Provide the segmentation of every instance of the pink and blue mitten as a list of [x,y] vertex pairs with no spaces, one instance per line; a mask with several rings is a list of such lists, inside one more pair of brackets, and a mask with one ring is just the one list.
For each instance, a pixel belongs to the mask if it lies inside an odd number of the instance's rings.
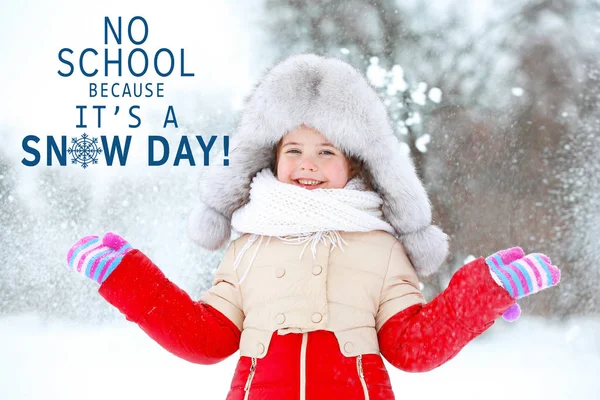
[[101,239],[97,236],[87,236],[80,239],[68,250],[67,257],[67,264],[68,268],[73,270],[100,284],[112,273],[122,260],[125,254],[132,250],[131,245],[119,235],[109,232]]
[[[518,299],[533,294],[549,287],[557,285],[560,280],[560,271],[557,267],[552,265],[550,258],[543,254],[539,253],[534,253],[526,255],[520,247],[514,247],[493,254],[486,258],[486,262],[494,279],[498,284],[506,289],[513,298]],[[516,304],[506,311],[503,316],[504,319],[511,322],[519,318],[520,314],[520,307]]]

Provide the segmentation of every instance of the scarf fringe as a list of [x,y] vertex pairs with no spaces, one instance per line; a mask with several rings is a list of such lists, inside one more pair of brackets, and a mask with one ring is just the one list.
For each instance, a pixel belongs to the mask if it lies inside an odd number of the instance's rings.
[[[288,236],[275,236],[286,244],[296,245],[305,243],[305,244],[298,258],[301,259],[308,245],[310,244],[313,260],[316,260],[317,247],[320,242],[327,247],[328,241],[331,245],[329,251],[339,248],[344,253],[344,245],[348,246],[348,243],[344,240],[339,231],[318,231],[302,235]],[[240,265],[241,260],[248,249],[258,240],[258,244],[246,270],[240,280],[240,284],[245,280],[257,255],[265,235],[252,234],[244,246],[237,255],[232,269],[236,271]],[[270,241],[273,236],[268,236],[267,247]]]

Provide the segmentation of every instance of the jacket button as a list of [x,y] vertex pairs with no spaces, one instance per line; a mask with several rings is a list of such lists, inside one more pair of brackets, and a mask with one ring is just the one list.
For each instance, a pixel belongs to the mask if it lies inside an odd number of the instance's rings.
[[348,353],[352,353],[354,349],[354,344],[351,342],[346,342],[344,345],[344,350]]
[[262,355],[264,353],[265,349],[265,347],[263,343],[258,343],[257,346],[257,350],[259,355]]
[[280,313],[276,316],[276,320],[277,324],[283,324],[285,321],[285,315]]
[[316,276],[320,275],[322,273],[323,269],[320,265],[315,265],[312,270],[312,274]]
[[314,313],[312,316],[312,322],[317,323],[321,322],[322,320],[322,315],[319,313]]
[[280,278],[284,276],[285,274],[285,269],[283,268],[278,268],[276,272],[277,279],[278,278]]

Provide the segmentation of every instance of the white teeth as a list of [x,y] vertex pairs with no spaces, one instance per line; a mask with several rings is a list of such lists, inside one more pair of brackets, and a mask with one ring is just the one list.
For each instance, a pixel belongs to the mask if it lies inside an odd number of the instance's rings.
[[297,181],[300,182],[298,183],[305,185],[316,185],[322,183],[321,181],[309,180],[305,180],[301,179]]

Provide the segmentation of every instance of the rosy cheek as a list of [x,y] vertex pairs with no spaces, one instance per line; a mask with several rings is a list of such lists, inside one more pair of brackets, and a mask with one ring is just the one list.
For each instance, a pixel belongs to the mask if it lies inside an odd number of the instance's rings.
[[278,165],[277,169],[278,171],[277,175],[277,179],[282,182],[290,182],[291,167],[289,162],[287,162],[284,160],[280,159]]
[[332,182],[331,182],[335,187],[339,188],[343,188],[347,182],[348,178],[348,166],[343,163],[336,163],[331,166],[330,172],[331,172],[330,178]]

